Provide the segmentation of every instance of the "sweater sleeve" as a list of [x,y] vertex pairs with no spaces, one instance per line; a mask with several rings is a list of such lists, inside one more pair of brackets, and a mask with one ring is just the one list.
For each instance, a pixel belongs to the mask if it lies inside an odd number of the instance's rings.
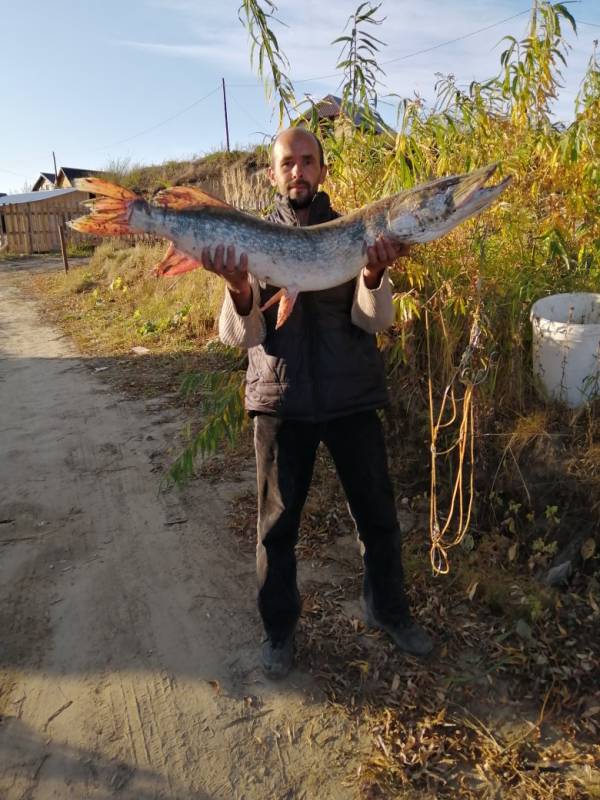
[[356,286],[351,315],[352,323],[369,333],[374,334],[384,330],[392,325],[395,319],[395,312],[392,297],[392,286],[387,267],[382,276],[379,286],[372,290],[367,288],[362,271],[356,281]]
[[260,298],[258,281],[251,274],[249,278],[253,294],[252,306],[250,312],[244,316],[239,314],[235,306],[230,291],[226,288],[218,326],[220,340],[226,345],[246,349],[259,345],[264,341],[266,333],[265,320],[260,308]]

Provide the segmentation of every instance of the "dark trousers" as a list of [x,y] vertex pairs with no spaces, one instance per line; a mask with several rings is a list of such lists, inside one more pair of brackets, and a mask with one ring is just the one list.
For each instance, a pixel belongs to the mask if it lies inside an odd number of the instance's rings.
[[321,423],[299,422],[262,414],[254,416],[254,436],[257,466],[258,492],[258,541],[257,545],[258,605],[267,636],[277,643],[292,633],[299,617],[301,605],[297,586],[295,549],[302,510],[309,490],[318,445],[322,441],[331,453],[361,540],[364,545],[364,593],[378,620],[385,623],[409,619],[409,610],[404,588],[400,535],[381,422],[375,411],[367,411]]

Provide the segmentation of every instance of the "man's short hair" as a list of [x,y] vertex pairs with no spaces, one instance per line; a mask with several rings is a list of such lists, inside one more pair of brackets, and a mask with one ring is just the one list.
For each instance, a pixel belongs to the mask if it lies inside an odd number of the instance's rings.
[[[311,131],[305,127],[300,125],[284,130],[300,130],[312,137],[316,143],[318,148],[320,167],[325,166],[325,160],[323,147],[319,138]],[[273,150],[278,138],[284,131],[281,131],[273,137],[271,144],[271,161],[272,163]]]

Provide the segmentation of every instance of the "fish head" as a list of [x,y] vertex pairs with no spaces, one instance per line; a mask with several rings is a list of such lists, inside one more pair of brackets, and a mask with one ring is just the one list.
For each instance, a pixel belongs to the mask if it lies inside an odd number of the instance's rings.
[[393,198],[388,209],[388,227],[391,237],[406,243],[422,243],[434,240],[443,236],[463,221],[491,205],[507,186],[510,178],[506,178],[494,187],[483,186],[496,169],[494,164],[461,176],[453,176],[439,180],[400,194]]

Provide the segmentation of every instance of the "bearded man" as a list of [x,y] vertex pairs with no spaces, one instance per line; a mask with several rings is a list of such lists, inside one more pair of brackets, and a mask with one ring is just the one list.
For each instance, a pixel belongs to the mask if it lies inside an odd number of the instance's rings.
[[[266,635],[261,652],[263,669],[270,678],[283,678],[293,666],[295,630],[302,606],[297,586],[295,549],[302,510],[309,491],[318,444],[322,441],[331,453],[364,549],[363,597],[368,625],[386,630],[401,651],[426,656],[434,647],[430,636],[411,617],[405,590],[401,553],[401,539],[379,412],[388,402],[383,365],[374,334],[390,326],[395,318],[387,269],[398,257],[407,255],[409,248],[383,238],[365,249],[365,267],[357,278],[328,290],[300,293],[288,321],[276,330],[277,306],[260,311],[279,289],[256,281],[245,253],[238,258],[233,247],[217,247],[214,253],[203,250],[202,263],[228,282],[219,323],[219,335],[224,344],[248,349],[245,407],[253,419],[258,488],[258,541],[257,545],[258,605]],[[277,192],[272,222],[297,226],[315,225],[338,218],[326,193],[318,190],[327,173],[321,142],[305,128],[294,128],[282,131],[274,140],[269,177]]]

